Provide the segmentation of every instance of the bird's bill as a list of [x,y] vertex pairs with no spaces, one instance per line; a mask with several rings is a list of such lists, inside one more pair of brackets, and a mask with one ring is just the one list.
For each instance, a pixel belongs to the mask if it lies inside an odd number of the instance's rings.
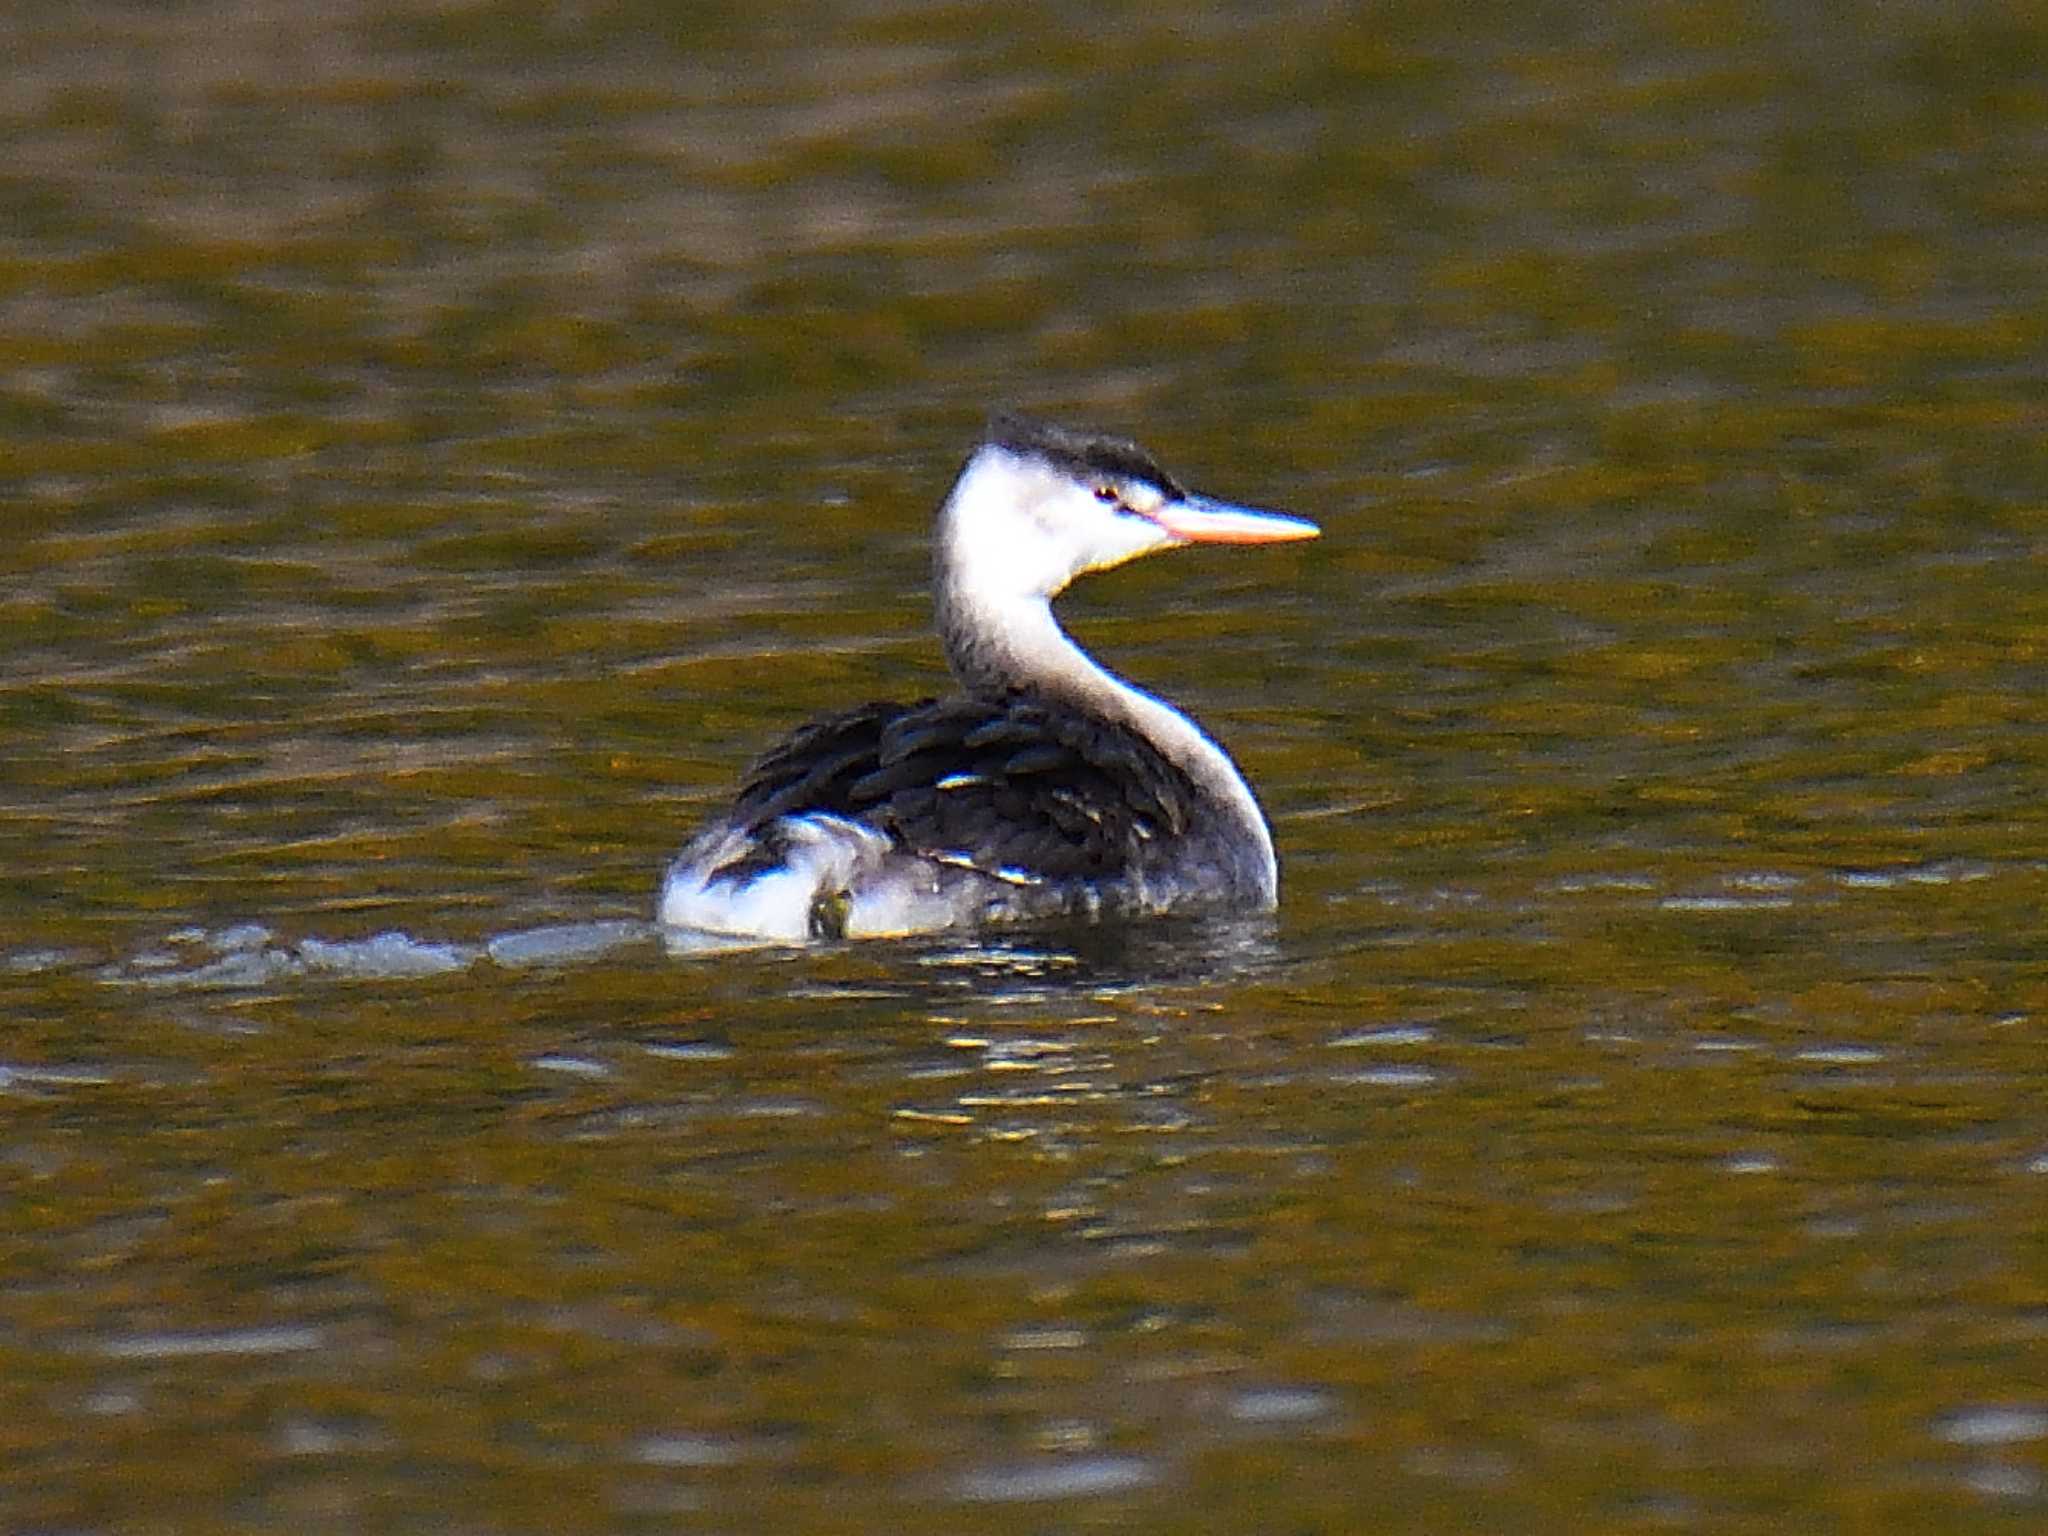
[[1254,544],[1316,538],[1320,531],[1317,525],[1302,519],[1232,504],[1196,494],[1164,503],[1151,514],[1152,520],[1175,538],[1185,542]]

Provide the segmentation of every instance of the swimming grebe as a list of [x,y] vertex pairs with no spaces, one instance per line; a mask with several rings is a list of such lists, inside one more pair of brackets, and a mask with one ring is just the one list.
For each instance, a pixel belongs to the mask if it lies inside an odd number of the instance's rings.
[[1264,814],[1230,757],[1185,715],[1101,669],[1060,629],[1049,604],[1076,576],[1188,543],[1260,543],[1316,537],[1313,523],[1191,494],[1134,443],[1005,414],[992,420],[937,515],[934,566],[937,628],[960,695],[915,703],[875,702],[806,724],[752,765],[730,810],[695,835],[666,874],[658,915],[665,925],[772,941],[893,935],[1056,914],[1154,913],[1187,908],[1271,909],[1277,900],[1277,864]]

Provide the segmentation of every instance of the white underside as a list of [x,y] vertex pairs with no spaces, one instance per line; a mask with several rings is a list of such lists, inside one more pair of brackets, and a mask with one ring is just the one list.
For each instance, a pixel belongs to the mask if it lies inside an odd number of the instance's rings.
[[969,901],[941,865],[900,855],[883,834],[846,818],[822,813],[785,818],[779,825],[788,840],[788,855],[779,866],[754,876],[737,878],[715,873],[745,851],[746,834],[727,828],[686,848],[664,880],[658,920],[666,926],[769,943],[803,944],[813,940],[813,913],[820,899],[844,899],[843,932],[846,938],[890,937],[937,931],[971,920],[979,904]]

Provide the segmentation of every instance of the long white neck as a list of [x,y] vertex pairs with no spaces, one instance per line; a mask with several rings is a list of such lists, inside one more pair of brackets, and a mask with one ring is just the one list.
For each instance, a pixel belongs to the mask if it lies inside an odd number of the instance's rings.
[[942,545],[938,575],[938,627],[950,668],[967,692],[991,696],[1012,691],[1034,692],[1132,729],[1190,777],[1220,817],[1227,818],[1262,867],[1262,894],[1269,903],[1277,896],[1277,866],[1267,822],[1253,794],[1229,756],[1190,719],[1160,699],[1130,685],[1093,661],[1060,627],[1046,598],[1029,595],[993,596],[972,591],[947,559]]

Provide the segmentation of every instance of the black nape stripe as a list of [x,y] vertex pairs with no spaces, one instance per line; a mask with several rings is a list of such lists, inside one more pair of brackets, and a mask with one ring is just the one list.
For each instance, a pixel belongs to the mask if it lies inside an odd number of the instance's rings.
[[1006,410],[991,417],[983,442],[1021,455],[1042,457],[1078,477],[1101,475],[1149,483],[1172,499],[1186,496],[1185,487],[1166,471],[1148,451],[1131,440],[1107,434],[1076,431]]

